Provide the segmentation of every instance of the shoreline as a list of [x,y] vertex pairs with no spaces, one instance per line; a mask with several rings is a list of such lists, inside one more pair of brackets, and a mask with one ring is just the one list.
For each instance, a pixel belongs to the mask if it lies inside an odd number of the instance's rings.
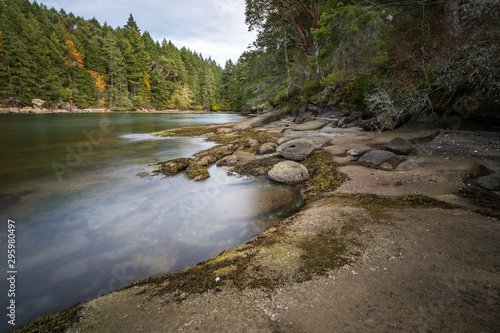
[[[276,120],[262,116],[229,124],[200,126],[208,137],[223,147],[237,144],[247,150],[256,151],[248,141],[255,136],[258,145],[289,135],[307,137],[315,136],[329,139],[312,153],[313,160],[302,162],[315,170],[304,188],[311,198],[299,212],[244,244],[180,272],[141,280],[128,287],[66,311],[46,317],[32,323],[33,327],[50,327],[49,322],[63,323],[68,332],[109,331],[138,328],[153,331],[199,330],[203,331],[255,329],[267,332],[275,331],[292,332],[305,330],[327,332],[334,328],[340,330],[349,322],[350,332],[369,328],[374,332],[417,327],[439,330],[446,328],[490,329],[500,324],[494,315],[498,309],[478,300],[495,294],[500,286],[491,269],[499,260],[493,256],[500,236],[498,230],[498,207],[472,201],[462,194],[464,180],[480,176],[483,171],[475,161],[488,157],[485,144],[479,155],[463,159],[464,151],[456,151],[454,155],[442,155],[443,148],[457,148],[448,141],[449,134],[427,129],[403,129],[379,134],[350,131],[346,129],[331,130],[326,134],[317,130],[299,130],[299,125],[284,127],[263,127]],[[366,146],[380,148],[396,137],[402,137],[412,141],[429,140],[429,134],[433,138],[420,150],[424,153],[403,157],[414,167],[407,170],[363,164],[346,152],[350,149]],[[348,177],[337,183],[325,183],[329,178],[320,171],[326,163]],[[188,128],[166,131],[165,135],[203,135]],[[498,173],[500,169],[499,154],[488,159],[488,167]],[[387,306],[404,303],[408,297],[415,299],[400,310],[387,311]],[[434,300],[442,313],[428,309],[428,303]],[[373,310],[381,320],[368,320],[366,314]],[[472,267],[468,262],[480,268],[481,275],[470,275]],[[467,249],[467,262],[460,258],[461,248]],[[480,321],[483,313],[489,314],[490,321]],[[254,172],[257,163],[244,162]],[[471,302],[479,304],[472,309],[462,305]],[[209,150],[211,155],[222,156],[220,151]],[[429,313],[423,315],[417,310],[419,306]],[[384,295],[387,290],[395,294],[389,298]],[[439,138],[439,147],[430,144]],[[267,174],[267,165],[259,174]],[[453,278],[455,283],[441,284]],[[476,246],[481,246],[481,253],[476,253]],[[333,169],[324,171],[330,175]],[[335,299],[343,299],[341,305]]]

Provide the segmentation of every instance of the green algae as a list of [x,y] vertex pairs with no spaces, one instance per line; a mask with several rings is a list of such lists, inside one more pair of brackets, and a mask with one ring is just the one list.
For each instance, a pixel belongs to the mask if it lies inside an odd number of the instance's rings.
[[[256,153],[259,151],[260,145],[270,142],[276,142],[281,136],[281,134],[270,133],[266,131],[262,131],[251,129],[243,130],[236,132],[215,135],[210,137],[209,140],[217,143],[223,145],[233,144],[238,146],[239,148],[251,153]],[[252,146],[250,140],[255,140],[258,144]]]
[[209,173],[207,168],[195,162],[191,162],[185,171],[185,174],[188,179],[198,181],[204,180],[210,177],[210,173]]
[[175,159],[164,162],[158,163],[158,169],[153,172],[155,173],[159,173],[163,174],[167,176],[173,176],[189,167],[190,164],[192,163],[193,159],[189,158],[177,158],[179,159]]
[[301,162],[309,171],[312,177],[304,187],[303,193],[304,195],[304,200],[308,203],[324,197],[326,193],[334,191],[343,183],[348,180],[348,177],[344,174],[338,171],[339,164],[332,161],[332,155],[324,150],[315,150],[308,158]]
[[232,171],[241,175],[246,176],[251,176],[256,177],[266,175],[276,164],[285,160],[283,157],[276,155],[274,156],[270,156],[263,158],[241,163],[231,168],[231,172]]

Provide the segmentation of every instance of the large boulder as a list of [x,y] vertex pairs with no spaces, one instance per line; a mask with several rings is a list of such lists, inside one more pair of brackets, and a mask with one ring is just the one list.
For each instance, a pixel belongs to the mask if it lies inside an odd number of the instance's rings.
[[409,141],[405,139],[400,137],[395,137],[390,143],[386,145],[386,148],[392,152],[399,154],[408,155],[412,153],[416,150],[413,144],[409,142]]
[[307,168],[303,165],[297,162],[293,161],[284,161],[275,165],[268,173],[269,178],[273,180],[281,183],[292,184],[298,184],[303,182],[309,178],[309,174]]
[[306,159],[312,152],[315,148],[314,142],[307,138],[299,138],[287,142],[281,145],[277,148],[277,152],[278,152],[284,157],[291,160],[300,161]]
[[280,119],[280,117],[278,113],[270,112],[256,117],[244,120],[239,122],[233,127],[233,131],[245,130],[246,129],[252,128],[259,127]]
[[400,157],[393,153],[388,151],[376,150],[372,150],[360,157],[360,161],[368,162],[377,166],[379,166],[385,163],[390,163],[400,161],[401,159]]

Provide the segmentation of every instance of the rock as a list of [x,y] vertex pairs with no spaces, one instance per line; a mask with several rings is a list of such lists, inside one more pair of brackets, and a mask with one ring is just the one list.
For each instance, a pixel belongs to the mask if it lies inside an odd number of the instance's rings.
[[226,134],[231,133],[234,131],[230,128],[221,128],[217,130],[217,133],[220,134]]
[[372,150],[367,153],[363,155],[360,159],[362,161],[371,163],[377,166],[379,166],[385,163],[388,163],[397,161],[401,158],[395,154],[391,152],[379,150]]
[[393,170],[394,168],[392,164],[388,163],[385,163],[380,166],[382,169],[389,170]]
[[397,154],[402,154],[407,155],[413,153],[415,150],[415,146],[405,139],[400,137],[396,137],[388,144],[386,146],[387,149]]
[[200,164],[193,162],[188,166],[185,172],[186,177],[191,180],[199,181],[204,180],[210,177],[210,175],[206,167],[200,165]]
[[45,103],[45,101],[40,99],[33,99],[32,101],[33,107],[34,109],[39,110],[42,108]]
[[216,165],[220,167],[221,166],[226,166],[234,164],[238,162],[238,158],[234,155],[229,155],[231,156],[227,156],[220,160],[216,162]]
[[280,119],[279,115],[280,114],[271,112],[259,116],[238,122],[233,128],[233,131],[245,130],[250,128],[259,127]]
[[198,163],[203,166],[207,166],[216,162],[217,162],[217,158],[216,157],[212,155],[208,155],[200,159]]
[[372,150],[372,148],[365,146],[363,147],[359,147],[351,149],[347,151],[347,155],[358,157],[362,156]]
[[297,131],[318,130],[326,126],[328,123],[324,121],[320,121],[314,120],[316,121],[310,121],[293,127],[292,130]]
[[485,189],[492,191],[495,191],[500,190],[500,176],[486,176],[478,179],[478,184]]
[[324,110],[321,107],[313,105],[314,104],[310,104],[307,106],[307,110],[317,114],[321,113]]
[[413,162],[409,161],[405,161],[398,165],[397,170],[400,171],[408,171],[413,170],[417,167],[416,166]]
[[278,147],[277,144],[273,143],[266,143],[262,145],[259,150],[259,154],[270,154],[275,152],[277,147]]
[[242,151],[235,151],[232,156],[236,156],[237,160],[241,162],[247,162],[253,160],[255,160],[255,156],[254,154]]
[[250,146],[250,147],[254,147],[258,145],[260,143],[255,139],[251,138],[247,140]]
[[305,138],[298,138],[300,139],[295,139],[287,142],[281,145],[277,148],[277,152],[278,152],[284,157],[291,160],[300,161],[306,159],[312,152],[315,148],[314,142],[312,140]]
[[298,184],[303,182],[309,178],[309,174],[307,168],[303,165],[297,162],[291,161],[284,161],[275,165],[268,173],[269,178],[273,180],[281,183],[292,184]]
[[161,173],[167,176],[172,176],[187,168],[191,164],[193,160],[190,158],[177,158],[179,159],[175,159],[164,162],[159,163],[159,169],[154,173]]

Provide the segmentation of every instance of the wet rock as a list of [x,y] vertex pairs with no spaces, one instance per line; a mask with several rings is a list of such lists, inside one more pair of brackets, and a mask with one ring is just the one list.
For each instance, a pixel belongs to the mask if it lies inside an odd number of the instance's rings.
[[234,164],[238,162],[238,158],[234,155],[229,155],[231,156],[227,156],[220,160],[216,162],[216,165],[220,167],[222,166],[226,166]]
[[278,147],[277,150],[281,155],[287,159],[299,161],[306,159],[312,152],[315,148],[314,142],[312,140],[305,138],[298,138],[300,139],[295,139],[287,142]]
[[295,131],[301,131],[318,130],[326,126],[328,123],[324,121],[320,121],[314,120],[316,121],[311,121],[298,125],[294,126],[293,129]]
[[268,154],[273,153],[275,152],[278,145],[274,143],[266,143],[262,145],[259,150],[259,154]]
[[386,146],[387,149],[397,154],[402,154],[407,155],[412,153],[416,151],[414,145],[407,140],[403,138],[399,137],[396,137],[388,144]]
[[191,180],[199,181],[204,180],[210,177],[210,175],[206,167],[200,165],[200,164],[193,162],[188,166],[185,172],[186,177]]
[[187,168],[193,160],[190,158],[180,158],[172,160],[171,160],[164,162],[159,163],[159,169],[154,173],[161,173],[167,176],[172,176]]
[[215,156],[209,155],[210,156],[206,156],[200,159],[198,163],[203,166],[207,166],[216,162],[217,162],[217,158]]
[[303,165],[297,162],[291,161],[284,161],[275,165],[268,173],[269,178],[273,180],[281,183],[292,184],[298,184],[303,182],[309,178],[309,174],[307,168]]
[[385,163],[389,163],[398,161],[401,158],[395,154],[391,152],[379,150],[372,150],[367,153],[363,155],[360,159],[362,161],[374,164],[374,165],[379,166]]
[[492,191],[495,191],[500,190],[500,176],[486,176],[478,179],[478,184],[485,189]]
[[255,160],[255,156],[254,154],[242,151],[235,151],[232,156],[236,156],[237,160],[241,162],[247,162],[253,160]]
[[347,155],[358,157],[362,156],[372,150],[372,148],[365,146],[363,147],[358,147],[347,151]]

